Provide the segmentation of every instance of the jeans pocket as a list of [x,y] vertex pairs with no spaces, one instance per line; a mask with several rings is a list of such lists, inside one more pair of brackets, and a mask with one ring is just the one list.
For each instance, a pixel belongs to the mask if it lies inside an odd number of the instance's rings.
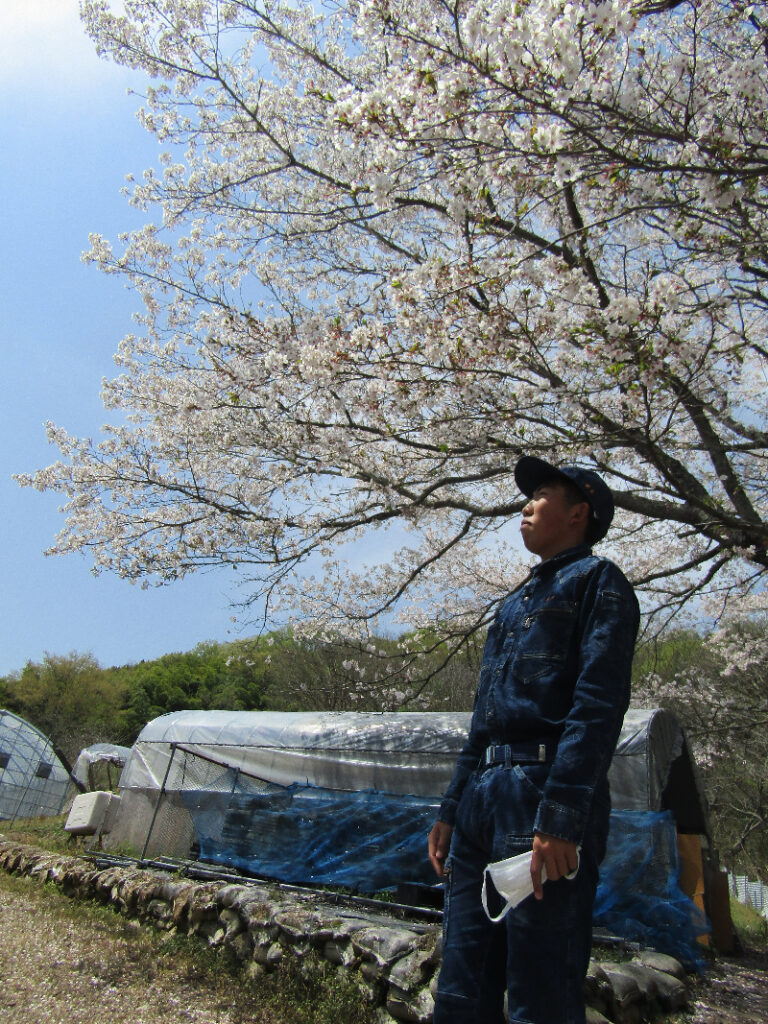
[[498,852],[498,860],[505,860],[531,851],[533,840],[533,831],[522,833],[507,833],[503,838],[503,844],[501,848]]
[[488,804],[492,808],[493,826],[493,860],[500,860],[531,849],[533,838],[533,826],[542,797],[535,781],[529,779],[524,768],[517,765],[498,769],[493,795],[494,799]]
[[520,765],[515,763],[511,769],[523,790],[536,797],[539,802],[543,797],[543,790],[549,771],[549,764]]

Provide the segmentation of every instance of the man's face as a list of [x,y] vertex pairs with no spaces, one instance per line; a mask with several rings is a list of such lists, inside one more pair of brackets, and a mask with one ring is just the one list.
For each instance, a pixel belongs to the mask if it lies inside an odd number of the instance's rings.
[[556,483],[545,483],[536,489],[522,511],[521,535],[527,549],[545,560],[583,541],[589,514],[589,506],[587,502],[570,503],[563,487]]

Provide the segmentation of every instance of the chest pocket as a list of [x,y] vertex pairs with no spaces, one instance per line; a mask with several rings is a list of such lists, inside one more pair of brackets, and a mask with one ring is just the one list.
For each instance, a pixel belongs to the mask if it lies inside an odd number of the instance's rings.
[[522,622],[513,669],[514,676],[525,685],[559,673],[565,668],[573,649],[573,639],[576,626],[578,606],[576,602],[571,602],[561,598],[547,602],[527,615]]

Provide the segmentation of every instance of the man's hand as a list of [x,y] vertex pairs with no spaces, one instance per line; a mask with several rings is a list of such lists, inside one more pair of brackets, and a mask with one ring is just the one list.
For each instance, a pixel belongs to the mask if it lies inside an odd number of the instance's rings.
[[428,845],[429,859],[437,875],[442,878],[445,874],[445,862],[449,852],[453,827],[437,819],[428,837]]
[[578,848],[577,844],[563,839],[542,833],[536,833],[533,840],[531,866],[530,870],[534,891],[535,899],[543,899],[542,867],[546,866],[546,872],[548,880],[556,881],[562,877],[576,870],[579,863]]

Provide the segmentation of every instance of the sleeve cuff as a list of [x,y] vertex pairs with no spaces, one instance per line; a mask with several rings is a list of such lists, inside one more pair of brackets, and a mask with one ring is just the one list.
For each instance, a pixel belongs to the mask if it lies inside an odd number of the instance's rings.
[[584,816],[571,808],[543,799],[539,806],[532,831],[551,835],[581,845],[586,822]]
[[438,819],[448,825],[453,826],[455,825],[457,806],[457,801],[451,798],[445,798],[441,803],[438,814]]

